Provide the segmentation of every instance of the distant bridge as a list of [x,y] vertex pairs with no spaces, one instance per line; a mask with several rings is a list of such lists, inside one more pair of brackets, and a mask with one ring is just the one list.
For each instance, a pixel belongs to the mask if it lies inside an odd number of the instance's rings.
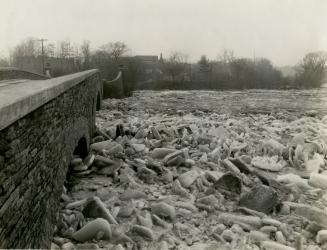
[[[69,164],[74,153],[85,157],[92,136],[95,131],[95,114],[101,107],[101,99],[108,97],[103,95],[103,85],[100,79],[98,70],[91,70],[50,79],[41,75],[17,69],[0,69],[0,248],[50,248],[50,244],[53,233],[53,227]],[[116,80],[122,84],[120,77]]]
[[49,77],[36,73],[28,71],[27,71],[13,67],[0,67],[0,81],[18,79],[23,79],[36,80],[49,79]]

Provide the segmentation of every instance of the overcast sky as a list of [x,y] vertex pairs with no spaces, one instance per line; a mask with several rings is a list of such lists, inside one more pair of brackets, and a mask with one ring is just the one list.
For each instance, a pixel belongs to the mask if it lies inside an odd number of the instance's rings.
[[9,49],[27,37],[47,38],[51,42],[68,39],[73,43],[80,43],[84,40],[90,40],[92,48],[96,48],[105,43],[112,41],[124,41],[129,47],[134,55],[139,54],[158,54],[162,52],[164,57],[169,55],[170,51],[180,51],[189,55],[189,61],[197,61],[202,54],[206,54],[209,58],[214,59],[224,48],[233,50],[236,56],[251,57],[268,57],[275,65],[291,65],[297,63],[308,51],[327,50],[327,0],[321,0],[0,0],[0,55],[6,55]]

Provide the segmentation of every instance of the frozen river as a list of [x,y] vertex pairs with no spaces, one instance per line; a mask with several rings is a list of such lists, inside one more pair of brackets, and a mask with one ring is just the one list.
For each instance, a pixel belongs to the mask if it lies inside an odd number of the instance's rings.
[[272,113],[285,112],[301,114],[311,110],[318,110],[318,116],[327,114],[327,84],[323,87],[319,89],[303,90],[255,90],[233,91],[144,91],[135,92],[133,96],[127,99],[128,109],[141,111],[145,109],[171,112],[175,112],[176,110],[189,111],[197,110],[207,112],[238,114],[243,113]]

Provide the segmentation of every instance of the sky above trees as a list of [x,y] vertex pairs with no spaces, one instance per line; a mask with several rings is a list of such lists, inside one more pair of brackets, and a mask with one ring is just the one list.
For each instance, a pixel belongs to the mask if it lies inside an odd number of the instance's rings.
[[27,37],[46,38],[53,42],[66,39],[80,44],[85,40],[91,40],[91,47],[95,49],[99,46],[108,42],[121,41],[125,42],[134,54],[154,54],[168,56],[171,51],[179,51],[188,55],[188,61],[198,61],[202,54],[206,54],[209,59],[216,59],[223,49],[232,49],[237,57],[267,57],[276,65],[295,65],[307,52],[322,50],[327,50],[327,1],[323,0],[156,0],[16,0],[0,0],[0,56],[6,56],[11,48]]

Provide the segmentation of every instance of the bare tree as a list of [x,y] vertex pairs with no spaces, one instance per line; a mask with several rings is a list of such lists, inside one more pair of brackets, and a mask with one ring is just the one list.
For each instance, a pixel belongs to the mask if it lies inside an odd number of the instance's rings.
[[100,47],[102,51],[106,52],[107,53],[115,60],[116,60],[123,55],[128,51],[128,48],[126,44],[118,41],[113,43],[111,42],[104,45]]
[[1,57],[0,60],[0,67],[9,67],[10,65],[9,61],[8,60],[8,59]]
[[117,60],[117,59],[128,51],[127,45],[125,43],[121,42],[116,42],[112,44],[111,45],[111,54],[114,59]]
[[234,52],[231,50],[227,49],[223,49],[220,55],[218,55],[218,61],[228,64],[232,62],[235,58],[234,56]]
[[27,38],[20,43],[16,46],[15,46],[11,52],[11,57],[12,65],[19,68],[22,68],[30,70],[34,68],[35,60],[38,55],[39,55],[40,51],[40,43],[36,40],[38,39],[31,38]]
[[91,50],[90,45],[90,41],[86,40],[82,43],[81,50],[83,58],[83,67],[84,69],[88,69],[90,66]]
[[21,43],[14,47],[13,52],[13,56],[16,57],[31,56],[36,57],[40,48],[40,46],[36,38],[28,38],[27,39],[21,42]]
[[45,48],[45,55],[49,57],[54,57],[55,55],[55,45],[53,43],[49,43]]
[[302,60],[299,64],[299,65],[296,76],[296,83],[301,87],[319,87],[322,83],[323,78],[324,80],[325,67],[327,59],[327,54],[324,52],[315,52],[311,53],[308,53]]
[[171,77],[172,81],[175,81],[177,77],[177,76],[181,75],[183,80],[184,78],[183,73],[184,75],[186,69],[188,57],[187,55],[180,52],[172,52],[169,58],[164,62],[163,67],[163,71]]
[[71,56],[71,46],[70,41],[66,40],[68,41],[60,41],[59,44],[57,53],[59,58],[70,58]]

